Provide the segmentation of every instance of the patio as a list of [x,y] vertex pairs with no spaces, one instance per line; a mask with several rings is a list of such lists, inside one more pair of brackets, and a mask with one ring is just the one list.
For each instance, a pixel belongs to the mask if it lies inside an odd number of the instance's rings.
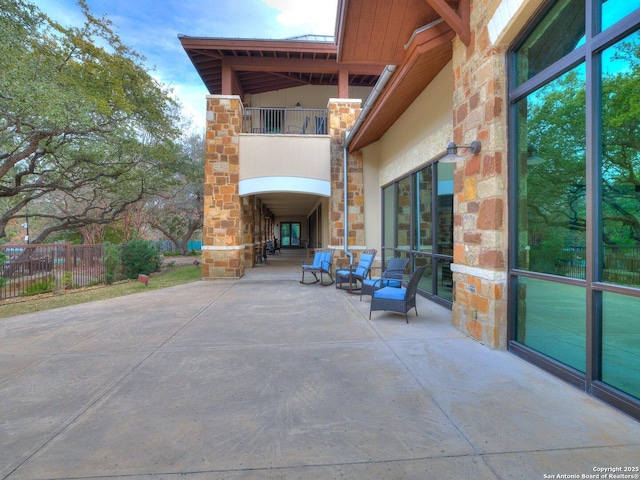
[[115,299],[5,319],[0,324],[0,479],[128,478],[259,479],[337,478],[416,479],[434,478],[535,479],[558,474],[597,474],[600,467],[638,467],[640,455],[640,423],[508,353],[493,351],[462,335],[450,325],[450,311],[419,297],[417,318],[412,310],[408,326],[402,315],[376,311],[368,321],[369,301],[333,288],[300,284],[300,263],[305,250],[284,250],[237,280],[204,281]]

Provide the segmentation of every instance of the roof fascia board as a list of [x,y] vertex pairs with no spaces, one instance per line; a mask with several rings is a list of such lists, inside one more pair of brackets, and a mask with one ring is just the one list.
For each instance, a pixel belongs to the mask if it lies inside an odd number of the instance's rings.
[[319,42],[263,39],[237,39],[206,37],[200,37],[178,36],[184,48],[196,49],[219,50],[229,49],[232,50],[252,50],[259,51],[264,50],[290,52],[289,51],[318,53],[325,54],[336,54],[336,44],[328,42]]

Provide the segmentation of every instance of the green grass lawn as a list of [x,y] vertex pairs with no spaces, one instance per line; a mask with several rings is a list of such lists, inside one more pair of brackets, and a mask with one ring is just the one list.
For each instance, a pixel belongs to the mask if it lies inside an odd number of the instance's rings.
[[23,297],[15,301],[11,300],[0,303],[0,319],[12,316],[41,311],[94,301],[107,299],[186,283],[201,280],[201,269],[191,265],[186,265],[168,268],[160,274],[154,275],[150,278],[148,287],[135,280],[120,282],[109,286],[104,285],[83,289],[68,290],[61,294],[47,294],[30,297]]

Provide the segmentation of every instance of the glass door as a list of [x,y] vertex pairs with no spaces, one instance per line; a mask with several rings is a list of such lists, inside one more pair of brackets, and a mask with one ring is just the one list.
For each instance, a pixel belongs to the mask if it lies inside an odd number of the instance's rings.
[[282,222],[280,229],[281,247],[296,247],[300,246],[301,222]]

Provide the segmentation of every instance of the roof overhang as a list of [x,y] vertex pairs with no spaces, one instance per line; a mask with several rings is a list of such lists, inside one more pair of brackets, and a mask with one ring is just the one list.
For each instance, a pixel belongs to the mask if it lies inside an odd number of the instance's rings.
[[338,85],[338,98],[348,98],[348,86],[361,86],[374,87],[385,67],[389,65],[396,66],[395,73],[381,90],[376,92],[376,99],[349,142],[349,151],[358,150],[379,139],[445,66],[452,58],[452,41],[457,35],[467,46],[470,41],[470,0],[338,0],[336,27],[336,40],[314,41],[295,39],[281,40],[238,39],[178,36],[182,45],[211,94],[241,95],[260,93],[305,85]]
[[452,58],[452,42],[456,35],[468,46],[470,39],[470,27],[469,22],[470,0],[339,0],[336,29],[338,61],[357,61],[365,63],[391,65],[396,67],[395,72],[379,93],[375,101],[366,112],[357,129],[348,140],[348,151],[356,151],[380,139]]
[[337,64],[336,43],[301,40],[277,40],[235,39],[204,37],[191,37],[182,35],[178,37],[182,45],[211,94],[236,94],[241,96],[306,85],[338,85],[342,82],[352,86],[373,86],[382,70],[382,66],[353,62]]
[[407,47],[405,60],[396,70],[363,120],[358,130],[349,138],[348,147],[350,152],[359,150],[380,139],[393,124],[415,100],[425,88],[451,60],[452,52],[452,41],[456,34],[444,21],[439,20],[417,32],[412,37]]

